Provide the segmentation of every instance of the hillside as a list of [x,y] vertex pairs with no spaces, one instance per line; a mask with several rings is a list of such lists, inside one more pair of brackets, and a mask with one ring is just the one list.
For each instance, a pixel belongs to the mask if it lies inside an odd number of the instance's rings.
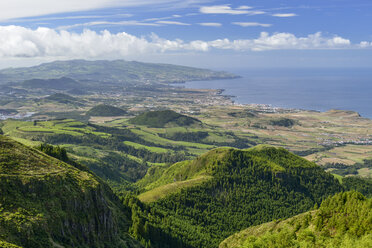
[[108,105],[100,104],[102,105],[98,105],[90,109],[90,110],[86,112],[86,115],[91,116],[122,116],[126,114],[128,114],[123,109]]
[[129,121],[130,123],[138,125],[144,125],[150,127],[158,128],[162,128],[166,126],[189,126],[199,124],[201,124],[201,121],[197,120],[197,119],[180,114],[177,113],[171,110],[164,110],[162,111],[151,111],[143,113],[135,117]]
[[366,199],[362,194],[355,192],[340,193],[322,202],[320,208],[314,211],[309,212],[281,221],[276,221],[249,228],[228,238],[220,244],[219,248],[225,248],[276,247],[280,248],[295,247],[359,247],[372,247],[372,199]]
[[6,242],[23,247],[139,247],[126,233],[131,223],[128,218],[129,212],[123,207],[107,185],[88,171],[83,171],[36,150],[27,147],[4,136],[0,136],[0,244],[10,247]]
[[[154,242],[153,247],[197,247],[210,248],[217,247],[222,240],[232,234],[250,226],[267,222],[275,219],[286,218],[310,210],[315,204],[319,204],[326,197],[342,190],[341,186],[333,176],[325,172],[318,166],[283,149],[266,146],[261,146],[250,149],[241,150],[230,148],[219,148],[211,151],[192,161],[178,163],[172,166],[156,170],[149,170],[147,175],[136,184],[145,191],[140,196],[148,205],[140,205],[137,215],[143,218],[142,222],[150,226],[145,230],[151,230],[152,226],[166,231],[167,235],[172,237],[173,242],[171,246],[164,246],[164,240],[155,236],[149,231],[144,231],[142,235]],[[152,214],[147,214],[150,210]]]
[[13,68],[0,70],[0,83],[15,82],[20,82],[32,79],[53,79],[66,77],[75,80],[89,81],[110,83],[131,84],[141,82],[142,84],[155,83],[169,83],[199,80],[207,80],[229,78],[236,78],[233,74],[189,67],[164,64],[154,64],[120,60],[108,61],[102,60],[96,61],[74,60],[68,61],[57,61],[36,66],[24,68]]
[[24,81],[21,85],[26,88],[35,89],[35,88],[48,89],[65,90],[73,88],[80,87],[80,83],[70,78],[62,77],[63,78],[53,79],[33,79]]
[[[139,133],[135,132],[140,130],[124,128],[122,124],[117,127],[108,127],[81,122],[70,119],[57,119],[49,121],[24,121],[6,120],[0,124],[4,134],[28,145],[37,145],[41,143],[46,143],[65,147],[72,158],[78,162],[88,166],[94,173],[103,179],[113,181],[121,184],[122,180],[134,182],[145,176],[148,167],[147,162],[152,163],[173,163],[186,159],[184,153],[187,148],[181,145],[188,145],[193,148],[195,143],[178,142],[162,139],[166,142],[159,144],[156,140],[148,139],[156,136],[143,136]],[[206,150],[214,146],[200,145],[201,149]]]
[[44,98],[46,100],[52,101],[63,104],[71,104],[79,106],[83,105],[81,100],[78,99],[69,95],[68,95],[61,93],[56,93],[54,94]]

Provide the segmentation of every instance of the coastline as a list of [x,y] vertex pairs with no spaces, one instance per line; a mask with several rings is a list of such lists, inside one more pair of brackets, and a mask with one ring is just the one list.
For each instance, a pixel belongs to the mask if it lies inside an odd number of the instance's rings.
[[[200,89],[216,91],[218,95],[230,100],[234,105],[249,106],[260,106],[263,108],[270,109],[274,112],[277,110],[326,112],[332,110],[351,111],[364,118],[372,119],[372,113],[369,107],[371,102],[366,90],[361,92],[361,97],[358,96],[357,86],[350,85],[349,77],[343,80],[347,83],[338,85],[338,79],[330,78],[324,78],[316,79],[312,85],[304,85],[302,91],[301,86],[302,81],[296,82],[297,78],[280,78],[270,77],[269,85],[265,85],[266,77],[251,77],[243,75],[233,79],[206,81],[190,81],[175,85],[177,87],[182,87],[186,89]],[[349,91],[341,92],[345,87],[352,88]],[[275,89],[271,89],[272,85]],[[282,90],[281,85],[284,85]]]

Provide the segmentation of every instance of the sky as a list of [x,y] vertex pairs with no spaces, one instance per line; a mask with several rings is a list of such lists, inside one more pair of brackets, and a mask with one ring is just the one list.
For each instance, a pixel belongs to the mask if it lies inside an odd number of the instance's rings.
[[40,0],[0,0],[0,68],[32,65],[55,60],[82,59],[119,59],[168,63],[210,68],[321,67],[372,67],[372,1],[368,0],[236,0],[232,1],[220,0],[66,0],[62,1]]

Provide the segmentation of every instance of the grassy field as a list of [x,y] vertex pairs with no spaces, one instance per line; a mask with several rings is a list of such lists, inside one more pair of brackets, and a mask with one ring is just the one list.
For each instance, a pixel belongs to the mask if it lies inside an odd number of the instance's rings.
[[144,145],[129,141],[124,141],[124,144],[131,146],[132,146],[139,149],[141,148],[146,149],[153,152],[160,153],[165,153],[171,151],[168,149],[166,149],[158,147],[153,147]]
[[102,137],[109,137],[110,135],[106,133],[100,132],[95,132],[94,128],[90,127],[83,123],[73,120],[67,119],[65,120],[41,121],[33,121],[35,122],[27,121],[22,121],[8,120],[3,122],[3,126],[2,128],[5,133],[10,136],[20,136],[36,134],[65,134],[75,136],[82,136],[88,134],[93,134]]
[[138,196],[139,200],[140,200],[145,203],[148,203],[156,201],[180,190],[184,188],[191,187],[202,184],[204,182],[212,178],[211,176],[202,176],[196,178],[184,181],[178,181],[180,182],[175,181],[174,183],[168,184],[158,187],[146,192],[139,195]]
[[352,165],[356,162],[362,163],[364,159],[372,158],[372,145],[345,145],[347,146],[336,147],[330,150],[306,156],[306,158],[315,162],[318,164],[323,165],[329,163],[340,163],[348,165]]
[[215,148],[215,146],[198,143],[187,142],[181,141],[177,141],[171,140],[158,136],[157,133],[152,132],[146,128],[144,129],[132,129],[133,132],[139,135],[148,141],[163,145],[169,145],[182,146],[195,148],[204,149],[210,149]]
[[[226,130],[231,130],[236,135],[240,137],[253,138],[258,143],[269,144],[283,147],[292,151],[306,154],[306,158],[320,165],[331,163],[342,163],[348,165],[353,165],[361,162],[365,159],[372,158],[372,120],[360,117],[354,112],[333,110],[326,112],[302,111],[268,113],[257,111],[257,107],[243,106],[214,106],[206,109],[198,116],[203,122],[211,126],[222,128]],[[288,127],[282,126],[276,126],[271,124],[273,120],[279,120],[283,118],[293,120],[294,125]],[[370,170],[364,169],[360,171],[360,175],[365,176],[370,174]],[[243,114],[250,111],[255,114],[247,117]],[[331,148],[329,149],[324,150],[326,146]],[[230,115],[234,112],[234,116]]]

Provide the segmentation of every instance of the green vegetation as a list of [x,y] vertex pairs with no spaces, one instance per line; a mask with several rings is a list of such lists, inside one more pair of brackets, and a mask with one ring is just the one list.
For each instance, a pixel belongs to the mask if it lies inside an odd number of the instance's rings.
[[79,82],[76,81],[70,78],[62,77],[63,78],[55,79],[49,79],[45,80],[41,79],[33,79],[24,81],[21,85],[26,88],[35,89],[35,88],[48,89],[64,90],[76,87],[79,87]]
[[48,155],[58,159],[64,162],[68,162],[69,160],[66,149],[62,148],[58,146],[54,146],[47,144],[44,143],[35,148],[43,152]]
[[68,95],[60,93],[56,93],[52,95],[45,98],[44,99],[51,101],[55,101],[59,103],[66,104],[72,104],[81,106],[82,104],[78,99]]
[[270,120],[269,124],[276,126],[291,127],[297,123],[293,120],[288,118],[282,118],[278,119]]
[[[66,119],[66,120],[41,121],[27,122],[8,120],[4,122],[3,130],[5,134],[18,139],[29,144],[29,140],[56,145],[63,147],[70,153],[71,159],[88,167],[96,174],[105,180],[118,183],[125,181],[133,182],[141,178],[145,175],[148,168],[147,162],[158,163],[172,163],[186,159],[186,154],[183,152],[172,151],[170,146],[160,146],[145,140],[126,128],[105,127]],[[133,144],[139,144],[134,147]],[[146,149],[150,147],[154,149]],[[135,156],[134,160],[131,156]]]
[[162,136],[172,140],[182,141],[191,142],[197,142],[195,143],[201,142],[201,141],[209,136],[209,133],[205,131],[198,131],[194,132],[177,132],[169,133],[171,134],[165,133],[167,134]]
[[21,247],[7,242],[0,240],[0,247],[3,248],[21,248]]
[[138,198],[141,202],[148,203],[154,202],[160,199],[164,198],[173,193],[178,192],[182,189],[190,187],[194,187],[203,183],[208,180],[212,178],[213,177],[207,176],[201,176],[196,178],[195,178],[184,181],[179,181],[178,183],[175,179],[175,182],[157,187],[153,189],[139,195],[138,194]]
[[166,110],[162,111],[152,111],[143,113],[129,121],[130,123],[138,125],[144,125],[150,127],[158,128],[162,128],[166,126],[187,126],[196,125],[196,124],[200,125],[201,123],[200,121],[194,118],[179,114],[171,110]]
[[[139,247],[126,233],[131,223],[129,219],[130,211],[125,210],[107,185],[88,171],[83,171],[36,150],[27,147],[10,139],[0,136],[0,233],[1,245],[7,247],[17,247],[10,244],[14,244],[23,247],[57,247],[61,246],[70,247]],[[65,154],[55,149],[52,153],[59,154]]]
[[353,165],[348,165],[340,163],[329,163],[324,165],[323,167],[326,169],[332,169],[332,173],[335,174],[342,176],[357,175],[358,175],[360,169],[365,169],[363,168],[372,169],[372,159],[364,159],[363,162],[356,163]]
[[160,153],[165,153],[169,151],[169,150],[164,148],[158,147],[153,147],[144,145],[129,141],[125,141],[124,144],[131,146],[133,146],[135,148],[139,149],[143,148],[150,151]]
[[86,115],[91,116],[122,116],[128,114],[123,109],[108,105],[105,105],[101,104],[103,105],[98,105],[92,108],[88,111],[87,110]]
[[362,194],[355,192],[346,192],[337,194],[322,202],[321,206],[315,211],[305,213],[283,221],[276,221],[249,228],[241,232],[230,237],[220,244],[219,248],[231,248],[276,247],[280,248],[297,247],[339,247],[343,248],[362,247],[372,247],[372,199],[366,199]]
[[39,114],[42,115],[46,115],[50,117],[52,119],[57,119],[62,120],[64,119],[75,120],[79,122],[89,123],[88,122],[91,116],[86,116],[84,111],[69,111],[67,112],[43,112]]
[[371,198],[372,196],[372,178],[351,177],[344,177],[346,178],[342,178],[342,183],[345,189],[348,190],[352,190],[357,191],[361,193],[367,197]]
[[[195,160],[178,163],[172,166],[150,171],[137,185],[148,191],[139,196],[147,202],[155,201],[146,206],[129,199],[125,200],[131,203],[136,211],[133,222],[138,224],[131,229],[133,235],[139,239],[151,241],[151,247],[216,247],[226,237],[244,228],[266,222],[271,220],[289,217],[311,209],[315,204],[319,204],[326,197],[342,190],[341,186],[337,180],[314,164],[308,161],[290,153],[283,149],[263,146],[247,150],[240,150],[229,148],[221,148],[213,150]],[[192,185],[199,178],[204,179],[199,183]],[[158,235],[158,229],[162,230],[163,235]]]
[[254,112],[256,111],[247,110],[249,111],[236,112],[232,112],[226,113],[230,116],[238,118],[251,118],[258,117],[257,113]]

